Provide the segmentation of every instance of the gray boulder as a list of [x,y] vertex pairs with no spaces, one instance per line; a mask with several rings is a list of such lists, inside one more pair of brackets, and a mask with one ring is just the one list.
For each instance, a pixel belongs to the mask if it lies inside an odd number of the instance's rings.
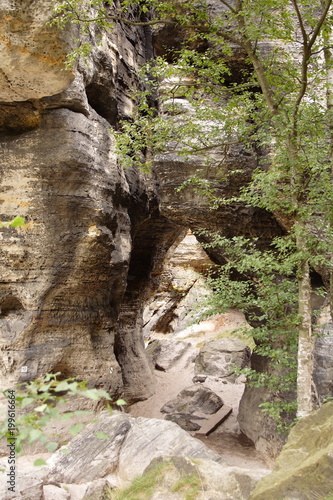
[[190,342],[162,339],[164,340],[153,340],[148,346],[146,350],[152,361],[155,368],[161,370],[165,371],[171,368],[192,346]]
[[[145,481],[152,487],[144,498],[149,498],[153,500],[180,500],[186,498],[201,500],[248,500],[251,491],[259,480],[270,472],[263,468],[258,470],[230,467],[205,459],[193,459],[188,457],[171,456],[167,457],[154,459],[144,471]],[[123,498],[130,498],[139,498],[131,484],[123,493]]]
[[224,338],[207,341],[201,349],[195,361],[195,374],[205,374],[215,376],[226,379],[229,381],[234,382],[237,377],[234,367],[243,368],[249,364],[251,352],[250,348],[245,343],[238,339]]
[[68,446],[64,446],[54,454],[50,462],[52,466],[51,472],[48,478],[48,482],[53,481],[61,483],[82,483],[102,478],[111,473],[117,468],[120,448],[131,426],[130,419],[126,414],[120,413],[109,414],[109,412],[102,412],[97,421],[90,424],[70,442]]
[[166,419],[174,422],[184,429],[190,431],[194,431],[198,430],[209,416],[217,412],[223,405],[223,400],[216,394],[212,390],[201,384],[200,385],[196,384],[181,391],[175,399],[167,403],[162,407],[161,412],[167,414]]
[[136,419],[131,418],[131,428],[124,443],[123,444],[119,456],[119,475],[121,480],[129,481],[142,474],[154,458],[172,456],[184,457],[188,456],[198,458],[207,459],[221,463],[224,463],[220,455],[209,449],[200,441],[192,437],[184,430],[172,422],[159,419],[149,419],[141,417]]
[[[174,423],[159,419],[135,418],[123,413],[118,412],[111,415],[107,412],[102,412],[99,416],[97,421],[90,424],[66,446],[56,452],[49,461],[51,469],[45,483],[72,483],[81,484],[105,478],[116,471],[120,480],[129,481],[142,474],[145,469],[154,458],[172,455],[179,456],[190,456],[223,462],[221,456],[209,449],[201,442],[193,438],[189,434]],[[67,454],[63,449],[67,447]]]

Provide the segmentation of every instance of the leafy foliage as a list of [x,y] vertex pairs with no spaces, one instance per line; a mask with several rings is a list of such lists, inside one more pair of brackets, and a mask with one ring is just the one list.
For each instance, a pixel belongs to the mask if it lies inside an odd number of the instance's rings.
[[215,293],[207,301],[206,316],[224,311],[231,307],[235,307],[244,313],[252,328],[248,333],[255,340],[254,352],[269,361],[271,366],[269,373],[265,371],[258,372],[250,368],[237,370],[245,375],[250,386],[267,388],[273,396],[273,401],[264,403],[260,406],[277,422],[279,431],[285,430],[284,414],[295,414],[296,402],[287,400],[296,391],[297,359],[297,338],[299,319],[297,308],[297,283],[295,279],[295,271],[297,264],[297,254],[295,250],[295,242],[290,238],[277,238],[273,241],[271,250],[263,251],[258,248],[257,241],[241,237],[227,238],[201,231],[200,236],[204,236],[211,241],[203,246],[218,248],[227,261],[225,265],[213,267],[208,282]]
[[16,217],[10,221],[6,222],[0,222],[0,228],[5,227],[16,227],[23,226],[25,225],[25,221],[23,217],[19,216]]
[[[37,379],[26,384],[22,384],[15,393],[17,413],[15,420],[15,446],[17,452],[21,452],[24,446],[37,441],[44,445],[49,452],[55,451],[58,447],[59,443],[55,441],[51,441],[45,432],[44,429],[48,423],[54,420],[61,420],[65,421],[77,416],[84,414],[89,414],[90,412],[79,410],[62,413],[59,408],[62,405],[67,402],[69,397],[78,396],[83,397],[97,402],[102,399],[107,402],[107,408],[111,411],[112,405],[116,405],[121,406],[127,403],[121,399],[112,402],[110,395],[104,390],[92,388],[87,388],[87,382],[80,382],[73,378],[60,380],[61,372],[53,374],[48,374],[43,378]],[[6,421],[4,421],[0,428],[0,439],[13,437],[8,430]],[[70,429],[70,433],[74,436],[80,432],[84,426],[81,422],[73,425]],[[97,437],[105,439],[105,435]],[[6,390],[4,393],[6,397]]]

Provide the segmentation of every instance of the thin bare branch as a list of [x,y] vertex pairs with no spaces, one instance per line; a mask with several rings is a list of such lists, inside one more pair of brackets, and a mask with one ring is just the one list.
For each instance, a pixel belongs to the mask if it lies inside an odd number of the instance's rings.
[[305,29],[302,16],[299,8],[297,0],[291,0],[291,2],[295,10],[298,20],[302,35],[303,40],[303,44],[307,46],[308,44],[308,35]]
[[220,0],[220,2],[228,8],[232,13],[236,14],[238,12],[225,0]]
[[76,20],[83,23],[90,23],[102,21],[118,21],[133,26],[150,26],[160,24],[170,24],[174,25],[178,23],[169,19],[159,19],[148,21],[132,21],[121,16],[112,15],[104,16],[98,16],[94,18],[83,18],[76,14],[75,17]]

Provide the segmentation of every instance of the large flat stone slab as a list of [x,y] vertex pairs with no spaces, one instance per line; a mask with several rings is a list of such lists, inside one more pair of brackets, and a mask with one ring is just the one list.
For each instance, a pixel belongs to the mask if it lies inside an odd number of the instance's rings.
[[221,423],[227,419],[232,412],[232,408],[229,407],[224,405],[223,407],[210,418],[201,426],[200,430],[195,433],[195,435],[200,436],[206,436],[215,430]]

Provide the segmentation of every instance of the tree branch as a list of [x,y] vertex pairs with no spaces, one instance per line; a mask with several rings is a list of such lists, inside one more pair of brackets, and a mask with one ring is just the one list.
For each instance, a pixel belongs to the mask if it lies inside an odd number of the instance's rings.
[[327,17],[328,12],[332,4],[332,0],[327,0],[327,3],[323,11],[311,38],[308,45],[309,51],[311,48],[316,40],[325,21]]
[[101,21],[116,21],[123,22],[126,24],[133,26],[150,26],[158,24],[174,24],[172,25],[178,24],[174,21],[165,19],[161,19],[149,21],[132,21],[121,16],[112,15],[104,16],[98,16],[94,18],[84,18],[80,17],[76,12],[75,14],[75,19],[80,22],[85,23],[91,23]]
[[308,44],[308,35],[306,32],[304,25],[302,16],[298,6],[297,0],[291,0],[292,5],[293,4],[298,20],[302,35],[303,39],[303,44],[307,46]]
[[220,0],[220,2],[228,8],[233,14],[237,14],[237,11],[225,0]]

